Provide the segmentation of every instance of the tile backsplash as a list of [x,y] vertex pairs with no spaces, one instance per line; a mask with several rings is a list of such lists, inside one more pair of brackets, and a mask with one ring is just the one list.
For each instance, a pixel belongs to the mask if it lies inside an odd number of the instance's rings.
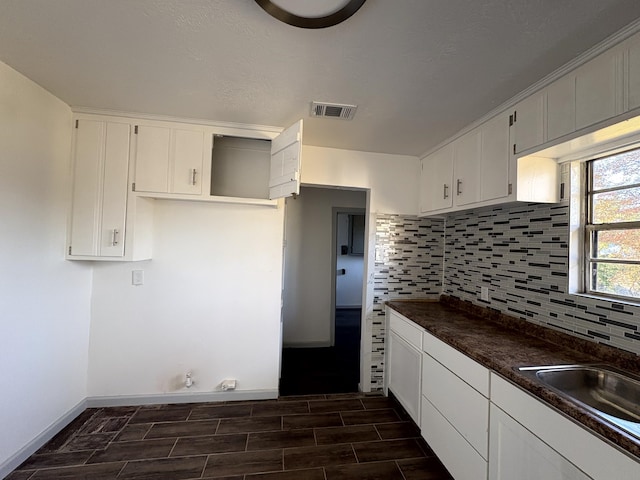
[[376,243],[374,281],[374,299],[373,310],[369,314],[367,320],[372,322],[372,345],[371,390],[382,390],[383,380],[385,333],[385,315],[384,302],[389,299],[396,299],[404,297],[438,298],[442,291],[444,221],[440,219],[420,218],[413,216],[377,214],[375,229]]
[[[564,331],[571,334],[640,354],[640,307],[568,294],[568,267],[569,205],[530,204],[451,214],[446,217],[445,238],[445,265],[443,293],[535,323]],[[489,287],[489,302],[480,301],[480,286]]]

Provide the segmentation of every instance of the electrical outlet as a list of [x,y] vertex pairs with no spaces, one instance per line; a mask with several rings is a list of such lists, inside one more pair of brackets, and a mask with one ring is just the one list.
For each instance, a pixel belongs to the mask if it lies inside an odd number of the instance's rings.
[[144,283],[144,271],[142,270],[133,270],[132,273],[132,285],[137,286],[143,285]]
[[481,286],[480,293],[480,299],[483,301],[489,301],[489,291],[488,287],[484,286]]

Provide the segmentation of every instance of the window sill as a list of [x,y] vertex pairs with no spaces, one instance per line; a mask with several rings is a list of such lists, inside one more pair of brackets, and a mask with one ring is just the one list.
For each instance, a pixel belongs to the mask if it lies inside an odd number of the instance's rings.
[[614,297],[589,293],[573,292],[569,294],[571,295],[589,299],[618,304],[631,306],[636,307],[640,307],[640,298],[636,301],[628,299],[623,299],[618,297]]

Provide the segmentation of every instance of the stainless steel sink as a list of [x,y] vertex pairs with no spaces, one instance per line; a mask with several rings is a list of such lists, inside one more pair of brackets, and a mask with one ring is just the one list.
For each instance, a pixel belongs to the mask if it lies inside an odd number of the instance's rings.
[[563,366],[541,366],[523,367],[517,368],[521,373],[545,385],[562,396],[594,413],[605,421],[614,425],[640,440],[640,378],[626,373],[612,367],[599,365],[565,365]]

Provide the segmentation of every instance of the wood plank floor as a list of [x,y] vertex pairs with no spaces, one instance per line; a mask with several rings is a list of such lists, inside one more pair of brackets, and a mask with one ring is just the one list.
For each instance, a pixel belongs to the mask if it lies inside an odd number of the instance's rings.
[[340,394],[288,397],[266,401],[186,404],[132,407],[88,409],[9,476],[6,480],[110,480],[114,479],[147,480],[187,480],[204,479],[241,480],[386,480],[440,480],[452,479],[420,436],[417,428],[394,399],[368,394]]

